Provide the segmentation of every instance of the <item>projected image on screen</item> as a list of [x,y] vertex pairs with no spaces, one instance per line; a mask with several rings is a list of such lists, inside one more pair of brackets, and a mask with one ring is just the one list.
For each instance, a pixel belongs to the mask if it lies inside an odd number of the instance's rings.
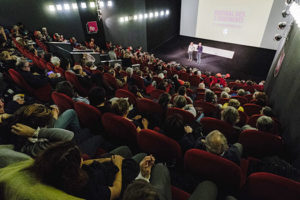
[[[193,2],[198,6],[197,14],[190,13],[189,15],[182,13],[182,17],[196,17],[194,30],[194,35],[191,35],[192,31],[188,29],[181,26],[181,35],[185,35],[200,38],[231,43],[260,47],[265,30],[274,0],[208,0],[182,0],[182,12],[186,12],[188,10],[186,4]],[[186,19],[181,19],[182,24],[185,20]],[[193,23],[188,25],[193,26]],[[188,21],[194,21],[192,20],[187,20]]]

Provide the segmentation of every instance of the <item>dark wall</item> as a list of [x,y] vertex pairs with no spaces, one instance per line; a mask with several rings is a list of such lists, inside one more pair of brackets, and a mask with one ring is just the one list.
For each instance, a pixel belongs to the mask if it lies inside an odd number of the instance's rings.
[[[79,9],[79,13],[81,21],[81,26],[83,30],[86,41],[90,41],[91,37],[95,39],[95,43],[101,47],[101,48],[105,48],[105,35],[104,31],[103,22],[102,20],[99,20],[98,15],[96,11],[96,9],[82,9],[80,6]],[[89,34],[87,30],[87,26],[86,26],[89,21],[96,21],[98,26],[98,32],[94,34]],[[81,0],[77,0],[78,5],[80,5],[82,1]]]
[[152,11],[158,10],[159,11],[169,9],[170,11],[170,15],[165,17],[159,17],[158,19],[148,20],[147,21],[147,41],[148,51],[150,51],[156,48],[173,37],[179,34],[180,22],[180,16],[181,0],[146,0],[146,8],[147,12]]
[[[80,40],[84,40],[84,35],[83,31],[81,27],[81,22],[78,11],[60,12],[51,13],[48,9],[48,4],[54,4],[55,1],[26,0],[1,0],[0,13],[0,24],[7,25],[13,25],[19,22],[23,22],[23,23],[27,29],[32,30],[39,29],[44,26],[48,28],[48,33],[53,33],[57,32],[64,35],[66,39],[73,36]],[[76,0],[69,0],[68,3],[76,2]],[[63,1],[57,1],[61,3]]]
[[102,12],[106,38],[107,41],[111,41],[115,44],[119,44],[125,47],[132,45],[135,48],[141,46],[145,49],[147,49],[147,41],[146,23],[143,21],[130,21],[126,23],[120,23],[119,18],[123,16],[133,15],[137,13],[145,13],[145,0],[115,0],[112,8],[104,8]]
[[[300,31],[299,27],[295,24],[292,28],[287,40],[282,49],[285,51],[285,57],[281,67],[281,69],[277,77],[274,77],[274,71],[277,65],[278,57],[274,61],[269,73],[267,80],[267,85],[266,90],[270,98],[270,102],[273,107],[275,112],[279,118],[284,128],[283,136],[286,142],[289,151],[291,152],[295,162],[294,164],[298,167],[300,167],[300,117],[299,118],[300,108],[299,100],[300,98],[300,69],[299,71],[300,63]],[[278,55],[281,53],[278,51]]]

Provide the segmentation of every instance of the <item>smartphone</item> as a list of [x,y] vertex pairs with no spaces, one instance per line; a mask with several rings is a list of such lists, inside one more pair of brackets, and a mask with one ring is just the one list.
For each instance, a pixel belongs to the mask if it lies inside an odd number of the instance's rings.
[[47,73],[48,76],[53,73],[55,72],[51,71]]

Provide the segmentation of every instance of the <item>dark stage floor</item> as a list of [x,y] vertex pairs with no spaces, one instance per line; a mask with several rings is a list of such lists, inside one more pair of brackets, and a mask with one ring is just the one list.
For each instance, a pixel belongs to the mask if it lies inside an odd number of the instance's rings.
[[[176,36],[152,52],[158,57],[166,61],[175,61],[187,66],[197,67],[202,71],[207,71],[215,73],[230,73],[232,78],[237,79],[251,79],[256,81],[265,80],[267,76],[268,72],[273,60],[276,51],[272,50],[245,46],[226,43],[218,42],[214,41],[204,40],[182,36]],[[201,65],[197,65],[196,60],[196,53],[194,56],[195,62],[189,62],[187,52],[188,44],[192,41],[197,45],[201,41],[204,46],[207,46],[227,50],[234,51],[235,53],[233,59],[230,59],[212,55],[206,54],[202,54],[202,61]]]

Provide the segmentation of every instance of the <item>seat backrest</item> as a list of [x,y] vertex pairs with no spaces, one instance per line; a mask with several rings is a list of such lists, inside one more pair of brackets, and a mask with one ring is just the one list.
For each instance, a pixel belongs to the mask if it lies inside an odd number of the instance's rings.
[[8,71],[10,76],[15,83],[20,87],[26,90],[30,93],[33,94],[34,92],[34,91],[24,79],[19,73],[20,72],[18,72],[13,69],[9,69]]
[[161,105],[151,100],[146,98],[141,98],[143,99],[138,99],[137,102],[137,108],[140,113],[151,114],[156,114],[160,115],[164,113],[163,112]]
[[150,98],[153,99],[159,99],[160,95],[166,92],[164,90],[156,89],[154,90],[150,93]]
[[181,72],[179,75],[179,78],[184,81],[188,81],[189,79],[190,74],[189,76],[189,74],[185,72]]
[[201,119],[200,123],[201,123],[203,127],[203,131],[204,135],[206,135],[210,133],[210,132],[214,130],[218,130],[227,138],[228,142],[232,144],[238,141],[239,135],[238,131],[233,128],[232,125],[231,125],[224,121],[218,119],[207,117],[205,117]]
[[144,90],[145,92],[146,88],[144,84],[144,80],[140,77],[136,75],[133,75],[133,80],[134,78],[135,82],[139,89]]
[[115,89],[118,89],[119,88],[117,84],[116,78],[111,75],[112,74],[105,73],[104,72],[103,77],[108,84]]
[[205,92],[197,92],[196,97],[196,98],[194,99],[203,101],[205,97]]
[[220,114],[220,111],[219,110],[214,104],[206,102],[199,100],[201,101],[195,101],[194,103],[194,107],[198,107],[202,108],[203,112],[206,117],[210,117],[219,118]]
[[273,134],[255,130],[245,130],[240,134],[239,141],[243,146],[243,151],[244,155],[259,158],[266,157],[264,156],[281,155],[283,152],[284,146],[281,137],[274,135]]
[[246,183],[244,192],[245,199],[250,200],[264,200],[268,199],[277,200],[281,200],[285,199],[292,200],[299,200],[300,196],[300,183],[284,177],[279,176],[274,174],[263,172],[257,172],[259,173],[254,173],[249,176]]
[[258,105],[251,103],[246,103],[248,104],[244,104],[243,106],[245,113],[249,116],[251,116],[255,114],[260,114],[260,111],[262,107]]
[[172,161],[170,162],[178,161],[181,159],[182,155],[181,148],[179,144],[174,140],[162,134],[152,130],[148,129],[142,129],[137,135],[137,140],[139,148],[144,152],[149,154],[153,154],[156,157],[161,161],[167,161],[165,162]]
[[258,118],[264,115],[259,114],[255,114],[251,116],[250,116],[248,120],[247,124],[255,128],[256,128],[256,123]]
[[72,98],[71,98],[68,96],[62,93],[54,92],[52,92],[51,97],[54,102],[59,108],[59,109],[62,114],[65,110],[72,109],[74,108],[74,104]]
[[248,121],[248,117],[246,113],[241,111],[237,111],[239,112],[239,121],[236,125],[240,127],[244,126],[247,122]]
[[195,117],[189,112],[179,108],[168,108],[167,112],[167,116],[168,116],[172,115],[177,114],[181,115],[185,123],[193,123],[195,121]]
[[125,144],[130,146],[132,147],[136,147],[137,143],[136,139],[137,135],[136,126],[130,121],[120,116],[116,115],[112,113],[106,113],[102,115],[102,124],[106,132],[109,134],[110,138],[114,139],[117,143],[121,144]]
[[223,105],[224,104],[226,103],[231,99],[227,98],[219,98],[218,101],[218,103]]
[[241,106],[247,103],[248,103],[248,99],[246,97],[240,96],[234,96],[230,98],[236,99],[240,102]]
[[131,104],[136,105],[136,100],[137,102],[135,95],[132,93],[126,90],[122,89],[118,89],[115,94],[115,96],[121,98],[119,97],[127,98],[128,98],[128,99],[130,103]]
[[67,81],[71,82],[72,84],[76,89],[79,94],[84,97],[88,96],[88,90],[83,87],[80,83],[76,75],[77,74],[75,74],[71,72],[66,71],[65,73],[65,77]]
[[198,87],[198,86],[201,81],[200,77],[197,76],[197,75],[193,75],[189,77],[189,79],[191,86],[193,86]]
[[217,155],[198,149],[189,149],[185,154],[184,159],[184,163],[185,171],[189,172],[193,175],[197,176],[203,180],[210,180],[215,182],[219,187],[224,188],[230,191],[238,191],[242,184],[242,171],[240,167],[234,163]]
[[[279,121],[275,118],[271,118],[273,119],[273,127],[271,133],[275,134],[276,135],[281,135],[281,125]],[[255,128],[256,126],[257,121],[259,117],[264,116],[260,114],[256,114],[252,115],[250,118],[249,116],[248,123],[246,123]]]
[[82,126],[90,129],[91,130],[100,130],[102,125],[101,120],[101,112],[96,108],[92,106],[82,102],[76,102],[74,105],[75,110],[78,116],[80,122]]

